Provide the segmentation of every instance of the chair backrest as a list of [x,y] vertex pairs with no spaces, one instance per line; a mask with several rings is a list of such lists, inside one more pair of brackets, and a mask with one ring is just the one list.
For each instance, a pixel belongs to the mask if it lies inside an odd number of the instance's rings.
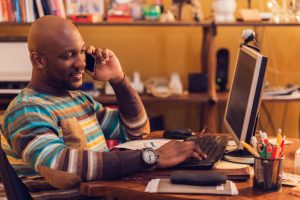
[[13,168],[10,164],[7,158],[6,154],[2,148],[1,141],[1,137],[3,137],[0,132],[0,172],[5,191],[7,196],[8,200],[32,200],[32,198],[26,186],[17,175]]

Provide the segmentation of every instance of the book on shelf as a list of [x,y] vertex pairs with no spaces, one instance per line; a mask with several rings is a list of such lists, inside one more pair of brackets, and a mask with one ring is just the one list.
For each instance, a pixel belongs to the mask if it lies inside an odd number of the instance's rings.
[[63,1],[59,0],[53,0],[51,1],[52,3],[51,2],[52,10],[52,14],[57,15],[55,16],[59,16],[63,18],[66,18],[66,12],[65,3],[64,5]]
[[8,0],[9,1],[6,1],[7,10],[8,16],[8,22],[12,22],[15,21],[15,17],[13,8],[13,4],[12,1]]
[[264,90],[264,94],[263,99],[268,100],[268,99],[275,100],[289,100],[300,99],[300,87],[297,85],[288,85],[284,87],[271,87]]
[[133,20],[134,19],[130,16],[121,16],[115,15],[111,15],[107,17],[107,21],[110,22],[132,22]]
[[27,21],[26,20],[27,13],[25,11],[26,7],[25,9],[25,0],[19,0],[19,5],[20,13],[21,21],[23,22]]
[[33,3],[33,0],[26,0],[25,3],[25,13],[26,17],[25,22],[33,22],[35,18]]
[[74,22],[87,23],[94,23],[102,21],[103,17],[102,15],[91,14],[88,14],[84,15],[71,15],[67,16]]
[[6,0],[0,0],[0,22],[3,22],[8,21],[8,10],[7,5],[5,1]]
[[288,85],[284,87],[283,86],[281,87],[270,87],[265,89],[264,91],[264,95],[267,96],[285,95],[289,95],[296,91],[298,91],[300,87],[297,85]]
[[[92,19],[87,22],[97,22],[102,21],[104,14],[105,10],[104,5],[104,0],[90,0],[86,1],[62,0],[0,0],[0,22],[19,22],[17,23],[26,22],[32,22],[36,19],[45,15],[54,15],[59,16],[65,18],[69,16],[72,19],[83,21],[81,20],[77,19],[84,15],[88,16],[92,15]],[[73,16],[79,16],[76,18]]]
[[[40,17],[38,12],[38,8],[36,2],[36,0],[33,0],[32,2],[33,12],[34,13],[32,13],[34,17],[33,20],[34,22],[34,18],[35,19]],[[30,4],[29,6],[31,6]]]
[[76,22],[93,22],[93,23],[102,21],[103,20],[104,12],[104,0],[97,0],[81,1],[77,1],[67,0],[65,1],[66,15],[73,20],[76,20]]
[[42,2],[41,0],[35,0],[37,8],[38,14],[39,17],[43,17],[45,15],[43,7]]
[[45,0],[41,0],[42,6],[43,12],[44,10],[44,15],[51,15],[52,14],[50,6],[50,1]]
[[21,21],[21,20],[20,5],[18,0],[14,0],[12,6],[13,4],[13,6],[15,17],[16,22],[20,23]]

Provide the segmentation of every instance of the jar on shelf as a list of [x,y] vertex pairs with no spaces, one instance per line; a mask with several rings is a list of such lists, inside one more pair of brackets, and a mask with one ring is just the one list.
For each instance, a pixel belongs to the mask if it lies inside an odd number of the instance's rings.
[[236,9],[236,1],[234,0],[213,0],[212,4],[212,8],[214,13],[214,18],[216,22],[231,22],[235,21],[234,13]]

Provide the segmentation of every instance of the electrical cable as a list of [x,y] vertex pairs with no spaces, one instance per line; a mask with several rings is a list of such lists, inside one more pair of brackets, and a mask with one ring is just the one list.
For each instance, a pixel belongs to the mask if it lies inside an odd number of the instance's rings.
[[[298,121],[299,119],[298,128],[298,138],[300,138],[300,110],[299,112]],[[298,108],[298,110],[299,110],[299,109]]]
[[258,121],[259,129],[257,126],[256,130],[264,130],[263,127],[261,118],[259,118]]
[[280,127],[283,131],[284,129],[285,121],[286,117],[289,104],[287,101],[284,106],[284,108],[282,117],[281,122],[281,127]]
[[262,106],[261,106],[263,111],[265,112],[267,119],[270,123],[271,125],[272,132],[275,133],[275,126],[271,116],[269,112],[268,111],[268,110],[263,102],[262,101]]

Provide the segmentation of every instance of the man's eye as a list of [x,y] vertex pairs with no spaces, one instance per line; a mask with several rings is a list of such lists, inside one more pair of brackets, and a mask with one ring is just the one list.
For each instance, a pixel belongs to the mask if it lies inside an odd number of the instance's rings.
[[63,58],[66,59],[70,58],[74,56],[74,53],[70,52],[65,54],[64,53]]

